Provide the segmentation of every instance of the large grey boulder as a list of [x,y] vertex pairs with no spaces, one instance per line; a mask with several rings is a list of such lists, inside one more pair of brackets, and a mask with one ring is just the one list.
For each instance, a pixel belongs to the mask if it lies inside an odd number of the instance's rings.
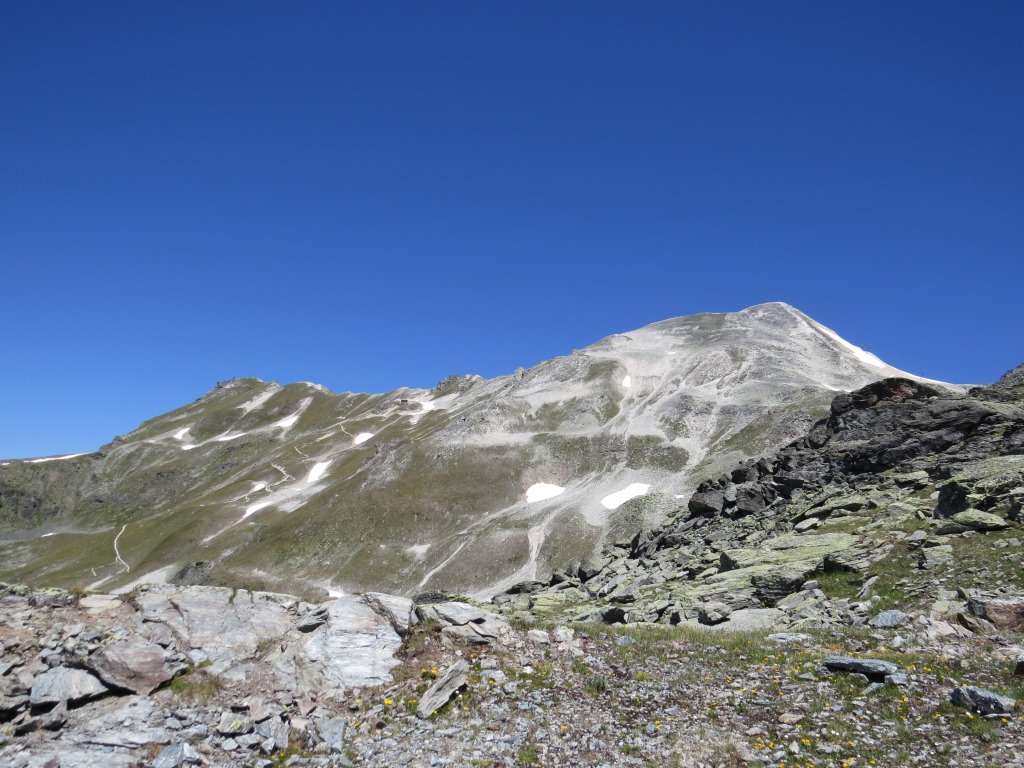
[[956,705],[966,707],[987,715],[996,714],[1012,714],[1016,706],[1016,701],[1012,698],[1001,695],[988,690],[971,686],[957,686],[951,693],[951,702]]
[[126,689],[138,694],[148,694],[172,678],[172,674],[165,664],[164,648],[154,643],[133,639],[108,644],[90,656],[86,665],[106,684],[115,688]]
[[1009,527],[1009,523],[1003,518],[997,515],[974,509],[968,509],[953,516],[952,520],[956,523],[965,527],[983,531],[1002,530]]
[[40,674],[34,679],[30,694],[30,702],[33,706],[45,704],[54,704],[64,701],[74,703],[103,695],[109,690],[102,682],[91,674],[83,670],[58,666]]

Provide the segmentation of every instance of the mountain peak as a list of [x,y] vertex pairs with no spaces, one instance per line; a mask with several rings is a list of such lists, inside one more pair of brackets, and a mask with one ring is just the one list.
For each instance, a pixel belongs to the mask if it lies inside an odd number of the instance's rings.
[[307,585],[406,592],[438,588],[489,594],[514,581],[533,578],[668,517],[702,480],[793,440],[826,414],[835,395],[901,373],[783,302],[771,302],[731,313],[708,313],[676,318],[602,339],[586,348],[495,379],[455,376],[430,389],[401,389],[382,394],[336,393],[308,383],[281,385],[252,378],[232,379],[193,403],[152,419],[95,455],[40,464],[13,462],[0,468],[0,528],[23,540],[17,549],[0,542],[0,561],[19,573],[97,589],[125,588],[139,578],[166,580],[188,562],[215,562],[210,578],[227,584],[256,579],[281,590]]

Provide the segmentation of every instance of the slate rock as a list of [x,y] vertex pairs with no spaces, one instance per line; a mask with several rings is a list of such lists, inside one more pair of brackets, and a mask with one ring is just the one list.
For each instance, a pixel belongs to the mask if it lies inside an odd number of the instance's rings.
[[723,509],[725,504],[725,498],[723,494],[720,490],[711,489],[694,493],[688,502],[688,508],[691,513],[699,515],[714,514],[720,513]]
[[217,728],[218,733],[222,735],[235,735],[248,733],[253,730],[252,721],[246,716],[227,710],[222,712]]
[[316,689],[342,689],[372,685],[382,685],[391,682],[390,669],[399,662],[393,657],[403,642],[389,621],[375,612],[358,596],[346,596],[327,603],[327,624],[309,635],[296,658],[296,664],[300,682]]
[[420,699],[416,713],[419,718],[426,719],[447,703],[454,694],[468,683],[469,665],[465,659],[460,659],[430,686]]
[[183,742],[177,742],[166,747],[161,751],[152,764],[152,768],[180,768],[184,765],[198,764],[202,762],[200,755],[188,744]]
[[83,670],[58,666],[39,675],[33,681],[30,696],[30,703],[34,706],[65,701],[73,703],[97,697],[107,693],[109,689],[98,679],[91,674]]
[[343,753],[345,748],[345,739],[346,723],[343,718],[332,718],[319,722],[318,729],[322,740],[330,749],[333,753]]
[[983,714],[1012,714],[1016,706],[1016,700],[988,690],[971,686],[958,686],[952,691],[950,699],[953,704],[971,709]]
[[880,613],[868,621],[869,625],[876,628],[884,628],[900,626],[909,621],[911,617],[907,614],[898,610],[888,610]]
[[268,753],[287,749],[289,745],[289,728],[287,723],[278,716],[259,722],[255,729],[255,733],[261,742],[271,741],[272,745]]
[[171,672],[165,665],[164,649],[155,643],[134,639],[110,643],[90,656],[86,665],[104,682],[114,688],[126,689],[141,695],[147,695],[172,678]]
[[831,670],[858,673],[863,674],[870,679],[884,679],[886,675],[891,675],[899,672],[899,667],[894,663],[882,660],[839,656],[828,656],[822,662],[825,667]]

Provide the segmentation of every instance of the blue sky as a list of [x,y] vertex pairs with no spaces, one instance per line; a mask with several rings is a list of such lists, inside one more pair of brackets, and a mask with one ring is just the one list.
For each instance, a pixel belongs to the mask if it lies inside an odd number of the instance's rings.
[[766,301],[785,300],[899,368],[950,382],[988,382],[1024,360],[1020,298],[1024,278],[1024,6],[1019,3],[621,2],[101,2],[7,3],[0,9],[0,237],[4,374],[0,379],[0,457],[88,451],[234,376],[315,381],[338,391],[386,391],[403,385],[429,387],[450,373],[503,374],[659,319],[705,311],[730,311]]

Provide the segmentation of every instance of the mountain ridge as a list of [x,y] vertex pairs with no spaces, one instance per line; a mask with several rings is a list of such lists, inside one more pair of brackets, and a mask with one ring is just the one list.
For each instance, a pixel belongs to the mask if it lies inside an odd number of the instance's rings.
[[[336,590],[374,588],[405,592],[437,587],[495,593],[516,580],[546,573],[614,538],[666,518],[705,476],[795,438],[826,411],[835,393],[900,373],[785,303],[768,303],[734,313],[708,313],[660,321],[501,377],[450,376],[430,390],[403,388],[384,394],[334,393],[310,382],[282,385],[250,378],[227,381],[181,408],[148,420],[90,455],[3,462],[0,466],[0,524],[12,578],[74,583],[97,574],[82,586],[125,587],[140,574],[165,581],[191,560],[213,560],[225,581],[292,579]],[[15,538],[33,542],[16,552],[9,543]]]

